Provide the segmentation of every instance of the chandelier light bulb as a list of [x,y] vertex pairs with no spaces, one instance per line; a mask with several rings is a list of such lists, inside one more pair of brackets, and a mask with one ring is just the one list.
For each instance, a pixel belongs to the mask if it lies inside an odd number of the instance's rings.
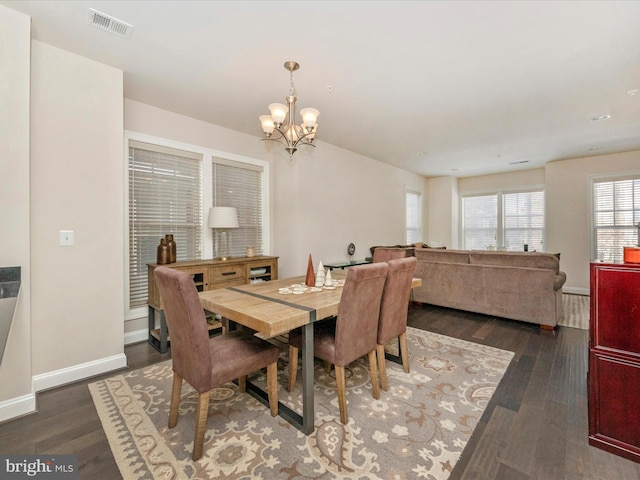
[[267,136],[271,136],[275,128],[274,122],[271,116],[272,115],[260,115],[259,119],[261,123],[263,131]]
[[303,123],[307,130],[313,129],[313,127],[316,123],[319,115],[319,111],[314,108],[304,108],[300,110],[300,114],[303,120]]
[[268,106],[271,113],[271,116],[276,126],[282,125],[283,124],[289,109],[286,105],[277,103],[273,103]]

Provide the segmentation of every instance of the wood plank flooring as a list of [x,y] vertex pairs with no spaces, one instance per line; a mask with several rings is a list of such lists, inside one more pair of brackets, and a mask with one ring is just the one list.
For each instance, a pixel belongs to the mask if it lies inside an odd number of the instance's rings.
[[[640,465],[589,446],[587,440],[587,408],[586,383],[588,331],[562,327],[553,332],[544,331],[533,325],[437,307],[411,305],[408,322],[411,326],[516,352],[514,359],[450,476],[450,480],[640,480]],[[87,387],[92,379],[38,393],[38,413],[0,424],[0,452],[22,454],[47,453],[74,453],[79,455],[79,479],[113,480],[121,477],[101,426]],[[170,358],[169,353],[160,354],[145,342],[125,347],[129,369],[135,369]]]

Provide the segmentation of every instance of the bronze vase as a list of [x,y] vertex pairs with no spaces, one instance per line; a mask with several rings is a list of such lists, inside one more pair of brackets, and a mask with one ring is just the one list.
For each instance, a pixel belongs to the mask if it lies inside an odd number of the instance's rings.
[[160,243],[157,248],[157,264],[163,265],[170,263],[170,249],[169,245],[166,240],[166,238],[161,238]]
[[165,237],[166,241],[169,246],[169,263],[175,263],[177,260],[177,256],[176,243],[174,240],[173,234],[166,234]]

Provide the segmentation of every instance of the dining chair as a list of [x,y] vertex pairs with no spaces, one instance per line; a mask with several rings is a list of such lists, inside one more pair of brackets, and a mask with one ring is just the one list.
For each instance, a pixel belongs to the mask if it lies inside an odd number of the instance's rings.
[[279,352],[277,347],[265,341],[240,331],[236,331],[209,338],[205,314],[200,302],[196,287],[190,274],[166,267],[156,267],[155,277],[163,303],[170,336],[170,342],[173,372],[173,378],[168,427],[173,428],[177,424],[183,379],[197,391],[199,396],[196,414],[196,424],[192,457],[194,461],[202,457],[210,393],[212,389],[232,380],[238,379],[241,392],[245,390],[247,375],[262,368],[267,367],[267,388],[271,416],[278,414],[277,375],[277,363]]
[[395,338],[399,338],[399,346],[403,369],[408,374],[410,370],[406,334],[408,309],[412,280],[416,268],[417,260],[414,256],[388,261],[388,270],[380,304],[380,314],[377,333],[377,355],[381,386],[384,391],[388,391],[384,344]]
[[384,262],[395,259],[402,258],[406,258],[406,250],[398,248],[391,248],[379,247],[374,250],[372,260],[373,263],[380,262]]
[[[364,355],[368,356],[373,397],[379,400],[379,388],[377,375],[376,354],[377,324],[380,312],[380,304],[388,266],[386,262],[382,262],[349,267],[335,320],[320,321],[314,324],[314,356],[335,366],[336,383],[341,423],[348,424],[346,396],[345,367]],[[293,391],[296,381],[298,361],[298,353],[302,343],[302,335],[300,329],[291,332],[289,336],[289,392]]]

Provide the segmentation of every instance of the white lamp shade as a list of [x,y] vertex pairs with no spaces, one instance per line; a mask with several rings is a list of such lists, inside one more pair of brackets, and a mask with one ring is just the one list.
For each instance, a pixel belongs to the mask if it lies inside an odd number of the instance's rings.
[[282,124],[284,121],[289,110],[289,109],[286,105],[277,103],[269,104],[269,110],[274,123],[277,124]]
[[318,109],[312,108],[304,108],[300,110],[300,115],[302,116],[304,127],[312,127],[316,124],[319,113]]
[[239,226],[236,207],[213,207],[209,209],[208,224],[209,228],[238,228]]
[[263,115],[259,117],[262,127],[264,133],[271,135],[274,130],[275,126],[272,117],[269,115]]

